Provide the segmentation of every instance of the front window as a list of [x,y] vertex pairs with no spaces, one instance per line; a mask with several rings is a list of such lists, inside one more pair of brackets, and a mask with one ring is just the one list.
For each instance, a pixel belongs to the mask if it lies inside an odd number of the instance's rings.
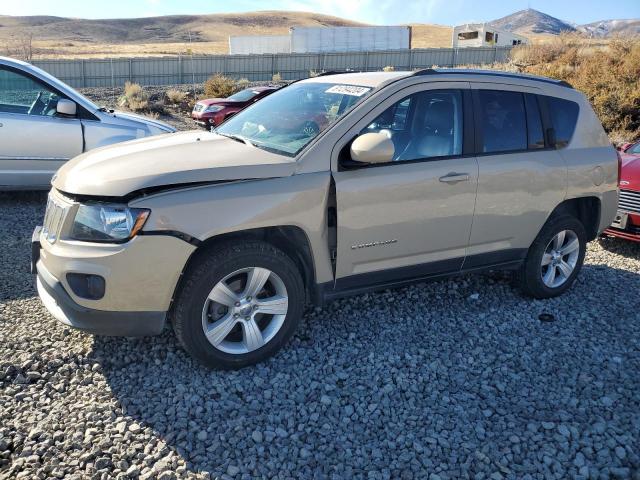
[[228,97],[226,100],[231,101],[244,102],[250,100],[256,96],[261,92],[253,89],[246,89],[238,92]]
[[314,138],[342,116],[371,91],[371,87],[327,83],[301,82],[282,89],[257,102],[228,120],[215,131],[219,134],[244,141],[256,147],[289,156],[295,156]]
[[478,31],[474,31],[470,32],[460,32],[458,35],[458,40],[471,40],[479,38],[479,34]]
[[57,103],[60,98],[58,94],[43,84],[40,83],[27,76],[9,69],[0,69],[0,112],[29,115],[48,116],[55,116]]
[[398,102],[387,109],[370,124],[362,130],[360,134],[379,132],[383,132],[387,134],[394,144],[394,153],[392,161],[409,161],[462,155],[463,114],[462,101],[462,92],[458,90],[428,90],[411,95]]
[[636,154],[640,154],[640,143],[635,144],[635,145],[628,149],[628,153]]

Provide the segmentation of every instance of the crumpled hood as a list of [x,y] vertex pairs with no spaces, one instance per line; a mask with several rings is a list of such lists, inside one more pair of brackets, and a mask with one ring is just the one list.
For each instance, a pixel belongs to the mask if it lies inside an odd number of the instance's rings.
[[95,149],[74,158],[61,167],[52,180],[52,185],[57,189],[68,194],[120,197],[135,191],[154,187],[201,182],[280,177],[292,175],[295,171],[296,163],[294,158],[268,152],[210,132],[190,131],[149,137]]

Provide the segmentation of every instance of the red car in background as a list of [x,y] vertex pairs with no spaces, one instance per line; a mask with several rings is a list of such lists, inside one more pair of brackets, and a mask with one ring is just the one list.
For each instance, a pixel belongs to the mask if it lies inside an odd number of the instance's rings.
[[638,242],[640,242],[640,142],[632,144],[625,144],[619,148],[619,153],[621,160],[620,193],[618,208],[618,213],[614,222],[609,228],[605,230],[606,234]]
[[201,100],[196,103],[191,114],[193,120],[200,126],[208,130],[217,126],[229,117],[245,108],[251,104],[277,90],[280,87],[267,86],[244,89],[226,98],[217,98]]

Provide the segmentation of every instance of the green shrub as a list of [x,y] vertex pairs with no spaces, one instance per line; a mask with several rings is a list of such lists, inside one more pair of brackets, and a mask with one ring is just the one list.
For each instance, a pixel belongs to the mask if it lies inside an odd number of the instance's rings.
[[137,112],[145,111],[148,109],[149,103],[148,95],[145,93],[140,85],[136,83],[132,83],[127,81],[124,88],[124,93],[119,100],[119,105],[132,111]]
[[174,89],[169,89],[166,93],[166,97],[169,103],[174,105],[178,105],[183,103],[187,97],[187,93]]
[[237,92],[239,89],[237,82],[233,79],[217,73],[207,79],[204,85],[204,89],[205,97],[210,98],[225,98]]

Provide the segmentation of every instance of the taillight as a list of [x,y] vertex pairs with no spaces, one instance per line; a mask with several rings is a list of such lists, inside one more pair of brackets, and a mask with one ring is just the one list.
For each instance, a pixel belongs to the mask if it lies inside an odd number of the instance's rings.
[[620,186],[622,166],[622,159],[621,155],[619,151],[616,151],[618,164],[618,178],[617,182],[618,186]]

